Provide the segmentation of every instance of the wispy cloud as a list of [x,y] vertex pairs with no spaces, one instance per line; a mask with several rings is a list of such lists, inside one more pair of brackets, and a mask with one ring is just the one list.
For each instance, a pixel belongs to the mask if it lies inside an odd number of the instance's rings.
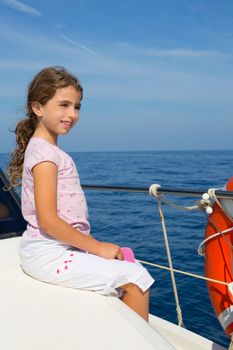
[[36,9],[25,4],[16,0],[1,0],[1,2],[16,10],[26,13],[27,13],[34,16],[41,16],[42,14],[41,12]]
[[175,58],[173,57],[182,58],[187,58],[206,57],[214,57],[219,56],[222,54],[220,53],[215,51],[197,50],[178,48],[176,49],[145,49],[143,53],[145,54],[143,55],[153,56],[168,57]]
[[[190,62],[191,57],[201,63],[197,67],[206,67],[210,60],[195,58],[199,57],[210,57],[211,51],[200,51],[180,49],[167,50],[155,49],[143,49],[139,46],[126,44],[122,45],[99,45],[73,40],[63,34],[53,35],[55,34],[46,35],[36,32],[28,31],[24,28],[15,28],[0,21],[0,40],[6,43],[9,52],[12,52],[11,59],[0,58],[0,70],[18,70],[21,74],[24,70],[26,75],[29,70],[34,72],[46,65],[63,65],[77,73],[85,85],[89,97],[103,97],[139,100],[162,101],[212,101],[221,101],[225,103],[232,103],[231,92],[233,88],[232,79],[226,74],[219,75],[218,72],[208,70],[204,73],[198,70],[190,69],[188,64],[184,70],[184,62]],[[164,55],[168,57],[183,57],[181,64],[171,65],[163,59]],[[6,90],[5,84],[0,84],[0,97],[12,93],[12,82]],[[26,49],[30,49],[31,55],[30,63],[25,56]],[[156,59],[147,59],[149,53],[157,57]]]
[[46,52],[46,59],[44,60],[55,62],[59,65],[59,62],[76,63],[81,71],[85,73],[97,74],[99,73],[103,74],[114,73],[121,73],[126,70],[130,70],[130,66],[125,68],[125,64],[119,60],[111,56],[106,52],[102,52],[98,53],[98,50],[93,49],[86,45],[81,44],[63,35],[55,36],[48,36],[43,34],[33,33],[29,33],[21,29],[18,30],[7,24],[0,22],[0,39],[4,40],[10,48],[13,43],[14,46],[14,50],[18,49],[20,53],[22,48],[29,48],[36,52],[40,53],[42,48],[43,52]]
[[143,56],[165,57],[170,58],[205,58],[224,56],[226,55],[222,53],[217,51],[209,50],[198,50],[186,48],[180,48],[168,49],[141,47],[128,43],[118,43],[113,46],[115,47],[124,50],[126,53],[131,54],[135,54]]
[[69,44],[70,44],[79,48],[87,52],[88,53],[93,54],[98,56],[98,54],[95,50],[91,49],[88,47],[64,35],[60,34],[59,36],[65,41]]

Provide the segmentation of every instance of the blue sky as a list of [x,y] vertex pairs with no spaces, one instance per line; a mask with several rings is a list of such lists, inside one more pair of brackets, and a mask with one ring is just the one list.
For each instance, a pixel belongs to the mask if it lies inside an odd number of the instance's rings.
[[7,0],[0,0],[0,94],[2,127],[0,129],[0,152],[7,152],[12,150],[14,143],[14,135],[8,131],[14,128],[18,120],[23,117],[27,85],[38,70],[50,65],[63,65],[78,76],[84,88],[84,97],[79,125],[59,141],[61,146],[68,151],[159,150],[218,149],[232,149],[233,109],[233,4],[231,0],[140,0],[69,0],[65,1],[53,0],[27,0],[23,1]]

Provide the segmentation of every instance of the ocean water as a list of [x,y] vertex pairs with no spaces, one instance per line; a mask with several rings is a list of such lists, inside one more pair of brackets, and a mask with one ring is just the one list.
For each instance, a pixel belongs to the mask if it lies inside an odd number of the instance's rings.
[[[70,153],[78,168],[82,184],[112,185],[149,187],[153,182],[165,187],[171,187],[205,189],[212,187],[223,187],[226,182],[233,174],[233,151],[181,151],[147,152],[104,152]],[[166,252],[156,200],[148,194],[86,190],[92,234],[98,239],[117,243],[122,246],[128,246],[132,248],[139,259],[167,266]],[[203,239],[206,222],[206,217],[198,211],[192,212],[178,211],[164,204],[163,209],[165,217],[172,259],[174,268],[184,270],[203,275],[205,258],[198,256],[197,251],[198,246]],[[229,345],[228,341],[212,309],[205,282],[194,278],[176,274],[176,281],[183,318],[186,328],[225,346]],[[177,323],[176,310],[169,271],[148,267],[155,280],[151,290],[150,312],[167,320]],[[196,198],[167,197],[178,204],[193,205]],[[9,158],[9,154],[0,154],[0,166],[5,169]]]

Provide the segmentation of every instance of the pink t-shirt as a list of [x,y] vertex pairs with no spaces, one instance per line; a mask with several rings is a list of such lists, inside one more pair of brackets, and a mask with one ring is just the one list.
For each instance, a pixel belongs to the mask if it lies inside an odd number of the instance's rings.
[[58,216],[77,229],[87,235],[90,233],[90,225],[88,219],[88,211],[85,196],[81,187],[78,173],[75,165],[71,157],[57,146],[49,143],[43,139],[36,137],[32,137],[29,142],[25,154],[23,174],[22,185],[22,192],[21,196],[22,204],[22,212],[25,219],[28,223],[27,230],[25,233],[29,238],[42,238],[49,239],[48,235],[44,235],[39,226],[36,213],[34,197],[34,188],[32,170],[34,166],[44,161],[49,161],[55,163],[57,166],[58,173],[57,192],[57,212]]

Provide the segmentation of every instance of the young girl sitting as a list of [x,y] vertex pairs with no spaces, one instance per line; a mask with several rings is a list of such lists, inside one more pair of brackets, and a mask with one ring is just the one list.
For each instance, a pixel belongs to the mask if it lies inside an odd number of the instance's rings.
[[57,145],[58,135],[66,135],[75,125],[79,118],[83,90],[78,79],[63,68],[57,67],[48,67],[39,72],[30,84],[28,89],[27,108],[27,117],[18,123],[15,131],[16,135],[17,147],[13,153],[8,172],[11,186],[18,186],[22,177],[22,212],[25,219],[28,223],[27,228],[22,237],[20,247],[20,255],[23,270],[29,275],[44,282],[74,288],[93,291],[106,295],[115,295],[145,319],[148,320],[149,288],[153,282],[152,278],[144,267],[137,262],[133,263],[123,260],[123,255],[120,247],[116,244],[100,241],[91,236],[85,197],[80,185],[79,176],[72,158]]

